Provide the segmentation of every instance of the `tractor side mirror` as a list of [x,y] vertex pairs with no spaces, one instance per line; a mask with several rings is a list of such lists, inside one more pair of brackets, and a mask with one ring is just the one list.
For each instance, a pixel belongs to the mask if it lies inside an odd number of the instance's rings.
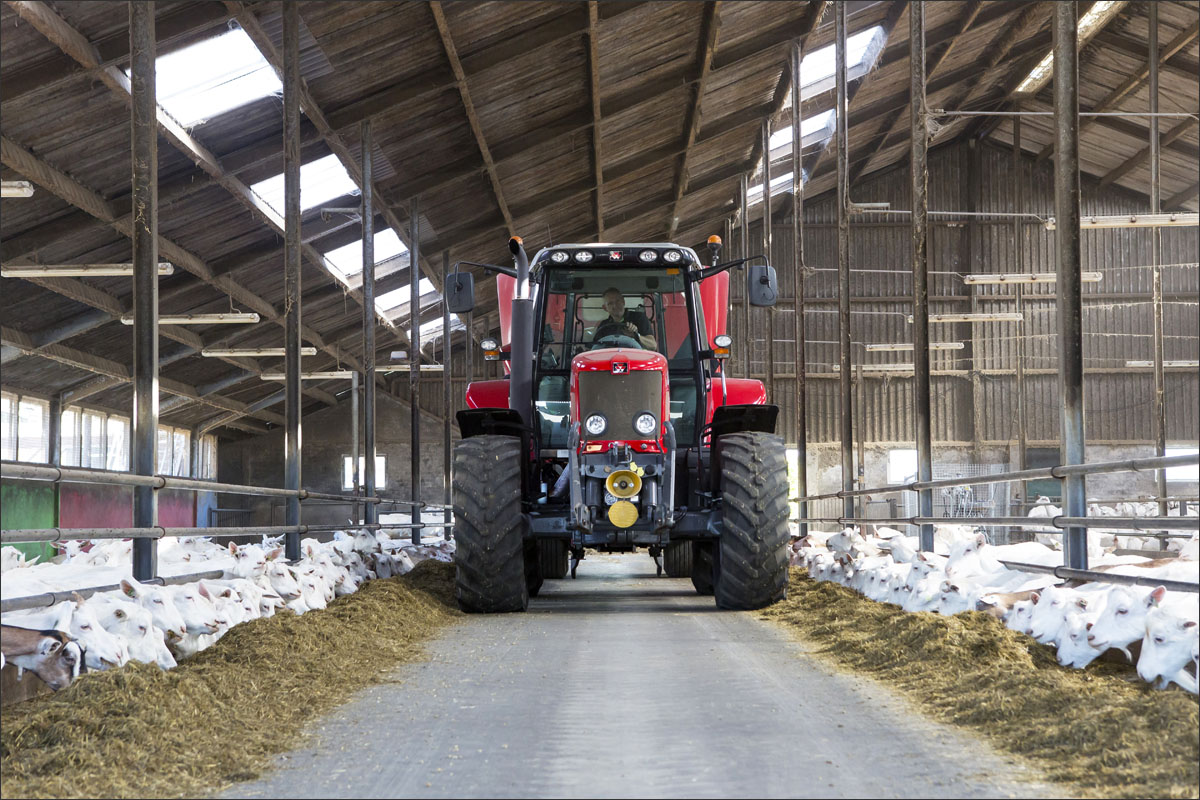
[[778,289],[776,272],[773,267],[763,264],[750,265],[748,279],[748,299],[752,305],[760,307],[769,307],[775,305],[778,297]]
[[462,314],[470,312],[474,309],[475,301],[473,279],[473,274],[466,272],[455,272],[447,276],[444,288],[444,295],[449,311],[455,314]]

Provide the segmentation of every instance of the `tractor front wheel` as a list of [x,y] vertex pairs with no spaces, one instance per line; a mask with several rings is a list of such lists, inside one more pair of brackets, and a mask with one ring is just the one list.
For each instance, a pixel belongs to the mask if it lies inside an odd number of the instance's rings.
[[690,577],[692,570],[692,550],[690,541],[675,541],[667,544],[663,552],[663,565],[667,576],[673,578],[683,578]]
[[560,579],[565,578],[569,570],[569,554],[568,541],[561,539],[538,539],[540,565],[543,577],[549,579]]
[[714,589],[718,608],[745,610],[762,608],[786,597],[788,576],[787,546],[790,536],[788,522],[788,486],[785,447],[779,436],[762,432],[738,432],[721,437],[721,459],[720,476],[722,520],[720,537],[714,555],[717,560]]
[[690,543],[692,550],[692,562],[691,579],[694,587],[699,595],[714,595],[714,565],[713,561],[714,545],[712,541],[696,541]]
[[453,493],[456,578],[456,593],[460,607],[466,612],[483,613],[522,611],[527,609],[531,587],[527,580],[526,519],[522,512],[521,479],[521,444],[519,439],[505,436],[482,435],[460,440],[454,449]]

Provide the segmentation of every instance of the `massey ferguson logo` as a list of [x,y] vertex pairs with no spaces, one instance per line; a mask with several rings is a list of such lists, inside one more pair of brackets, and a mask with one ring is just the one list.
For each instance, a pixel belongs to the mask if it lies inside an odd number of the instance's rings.
[[621,251],[615,250],[609,251],[609,257],[610,261],[620,261],[623,255]]
[[612,374],[627,374],[629,371],[629,364],[625,362],[612,362]]

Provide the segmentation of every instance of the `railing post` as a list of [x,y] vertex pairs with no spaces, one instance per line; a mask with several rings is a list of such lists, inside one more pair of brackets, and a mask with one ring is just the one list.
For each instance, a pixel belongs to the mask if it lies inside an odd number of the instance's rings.
[[[844,3],[837,3],[835,9],[836,40],[835,45],[836,98],[835,105],[837,147],[836,154],[837,186],[837,249],[839,284],[838,305],[840,355],[840,402],[841,482],[843,491],[852,491],[854,482],[853,463],[853,397],[851,367],[851,288],[849,258],[848,129],[847,108],[846,12]],[[854,499],[846,496],[843,500],[843,517],[854,517]]]
[[[915,400],[914,417],[917,458],[917,481],[932,481],[931,390],[928,318],[928,258],[927,245],[928,175],[927,152],[926,57],[924,33],[925,7],[923,0],[919,0],[909,5],[910,36],[911,198],[911,231],[913,290],[913,317],[914,389]],[[918,491],[918,516],[929,517],[933,516],[932,489]],[[919,528],[919,546],[922,551],[933,551],[933,525],[923,524]]]
[[360,389],[360,375],[357,370],[352,372],[351,379],[351,417],[350,432],[352,443],[351,464],[352,494],[356,498],[352,506],[352,520],[356,525],[359,521],[359,504],[357,499],[360,495],[360,471],[359,467],[360,449],[359,397]]
[[[807,418],[805,328],[805,270],[803,216],[804,194],[802,147],[802,101],[801,80],[802,46],[798,39],[793,45],[791,57],[792,90],[792,150],[793,232],[795,280],[795,313],[794,326],[795,348],[796,402],[797,480],[799,497],[808,495],[807,467]],[[800,502],[798,509],[800,518],[808,518],[808,502]],[[801,522],[799,526],[800,537],[807,536],[809,523]]]
[[[744,377],[750,377],[751,373],[750,312],[748,285],[746,280],[740,281],[742,297],[742,346]],[[739,245],[742,259],[749,256],[748,209],[748,175],[743,173],[740,178],[740,190],[739,194],[740,212],[739,218],[740,228]],[[746,275],[746,267],[741,267],[741,274]]]
[[[285,447],[285,488],[298,494],[285,499],[285,525],[298,527],[301,523],[301,507],[299,493],[301,486],[301,412],[300,343],[301,309],[300,170],[301,163],[299,105],[299,13],[297,4],[286,2],[283,6],[283,83],[284,129],[283,142],[285,173],[285,258],[284,271],[285,293],[285,410],[286,424]],[[285,534],[285,556],[290,562],[301,559],[299,532]]]
[[[1065,465],[1084,464],[1085,456],[1082,326],[1078,123],[1077,1],[1054,3],[1053,81],[1055,144],[1056,271],[1061,415],[1061,462]],[[1064,517],[1085,517],[1087,513],[1085,479],[1082,474],[1069,473],[1064,480]],[[1080,527],[1068,527],[1063,535],[1066,567],[1087,569],[1087,529]]]
[[[134,375],[132,472],[139,475],[155,475],[158,418],[158,313],[157,136],[155,54],[155,3],[129,2],[131,70],[131,108],[133,249]],[[134,579],[145,581],[155,577],[157,572],[157,542],[152,539],[135,539],[132,548]],[[157,527],[157,497],[155,488],[140,486],[133,489],[133,527]]]
[[[762,231],[763,253],[768,263],[772,263],[771,197],[770,190],[771,177],[770,160],[770,118],[763,120],[761,132],[763,153],[763,166],[762,170],[763,184],[762,217],[763,233]],[[775,307],[772,306],[765,310],[766,321],[766,383],[769,397],[775,395],[774,335]]]
[[415,545],[421,542],[421,529],[419,525],[422,516],[419,504],[420,494],[420,371],[421,360],[419,270],[419,198],[414,196],[411,201],[410,223],[411,227],[410,294],[410,368],[409,377],[411,424],[410,465],[411,497],[411,521],[416,527],[412,528],[411,539]]

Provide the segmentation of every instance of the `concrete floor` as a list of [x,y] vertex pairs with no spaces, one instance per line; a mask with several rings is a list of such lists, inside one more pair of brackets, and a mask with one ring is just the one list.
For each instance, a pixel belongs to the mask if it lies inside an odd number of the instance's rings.
[[385,683],[370,688],[310,727],[310,746],[279,756],[276,769],[260,780],[232,786],[225,797],[944,797],[949,798],[1049,796],[1060,792],[964,732],[926,720],[883,685],[833,671],[780,628],[746,613],[719,612],[685,580],[657,578],[649,556],[589,556],[580,566],[578,580],[549,581],[525,614],[470,617],[429,645],[429,661],[398,668]]

